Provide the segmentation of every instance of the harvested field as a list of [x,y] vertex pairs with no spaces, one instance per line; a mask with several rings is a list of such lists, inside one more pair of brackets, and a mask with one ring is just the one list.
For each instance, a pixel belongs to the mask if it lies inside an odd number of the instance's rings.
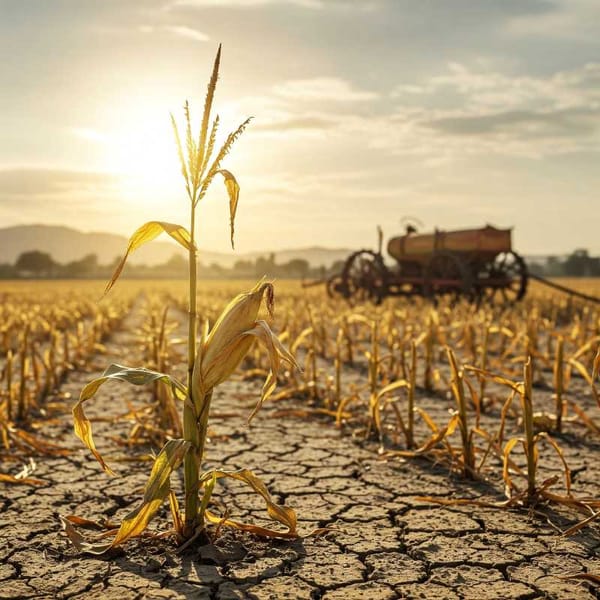
[[[178,549],[167,501],[144,534],[99,557],[80,553],[63,533],[59,518],[73,515],[90,521],[77,529],[88,539],[115,526],[140,501],[153,456],[181,425],[173,415],[170,395],[153,386],[133,387],[121,382],[107,383],[88,404],[98,449],[117,474],[109,478],[73,434],[72,407],[83,387],[110,363],[152,367],[185,377],[185,291],[182,283],[124,282],[98,305],[102,283],[39,283],[2,285],[4,320],[0,471],[3,475],[0,530],[0,598],[420,598],[598,598],[600,530],[593,517],[570,535],[563,535],[600,508],[600,416],[592,372],[600,337],[599,309],[534,289],[523,303],[513,306],[431,305],[423,301],[386,300],[381,307],[348,305],[325,298],[323,290],[302,290],[297,283],[276,284],[274,328],[303,369],[280,371],[277,389],[248,427],[247,418],[256,404],[269,364],[266,355],[252,349],[235,378],[217,387],[212,401],[205,469],[250,469],[265,482],[275,502],[297,511],[299,538],[267,539],[220,524],[208,527],[213,543],[201,540]],[[262,500],[237,481],[218,483],[211,501],[216,515],[270,528]],[[233,294],[250,288],[246,282],[201,282],[198,300],[200,319],[213,321]],[[537,463],[528,478],[527,444],[510,440],[527,438],[527,405],[523,399],[523,364],[532,356],[532,422]],[[181,496],[182,478],[179,470],[172,478],[173,489]],[[598,294],[597,281],[584,281],[581,288]],[[457,371],[451,372],[447,347],[456,355]],[[78,298],[78,306],[65,304],[65,298]],[[557,392],[563,400],[557,413]]]

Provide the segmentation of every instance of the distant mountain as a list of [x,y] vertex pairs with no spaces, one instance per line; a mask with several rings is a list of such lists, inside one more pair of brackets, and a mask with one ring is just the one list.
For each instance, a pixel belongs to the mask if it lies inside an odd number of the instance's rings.
[[[307,260],[312,267],[317,267],[323,265],[327,267],[337,261],[346,259],[352,251],[346,248],[328,248],[317,246],[312,247],[274,251],[275,259],[277,264],[285,263],[293,259],[302,259]],[[272,252],[266,251],[264,252],[258,252],[248,253],[244,255],[234,256],[231,264],[236,261],[241,259],[246,260],[254,260],[260,256],[267,256]]]
[[[0,228],[0,263],[14,263],[20,254],[27,251],[37,250],[49,253],[56,262],[65,263],[80,259],[89,254],[96,254],[101,265],[111,263],[117,257],[122,255],[127,245],[127,240],[125,236],[102,232],[84,232],[70,227],[37,224]],[[292,259],[300,258],[308,261],[311,266],[329,265],[348,256],[350,250],[338,248],[309,247],[274,252],[276,263],[285,263]],[[184,250],[171,241],[155,241],[139,249],[131,258],[131,263],[154,265],[165,262],[175,254],[184,254]],[[199,261],[207,266],[213,263],[229,268],[238,260],[254,260],[260,256],[267,256],[272,252],[235,253],[227,254],[200,249]]]
[[[0,263],[14,263],[17,257],[23,252],[33,250],[38,250],[49,253],[56,262],[63,263],[79,259],[88,254],[96,254],[100,263],[105,264],[112,262],[116,257],[122,255],[127,245],[127,238],[115,234],[100,232],[93,232],[85,233],[72,228],[61,226],[39,225],[31,225],[17,226],[0,229]],[[132,262],[155,264],[163,262],[179,250],[176,246],[167,242],[157,242],[140,249],[132,258]]]

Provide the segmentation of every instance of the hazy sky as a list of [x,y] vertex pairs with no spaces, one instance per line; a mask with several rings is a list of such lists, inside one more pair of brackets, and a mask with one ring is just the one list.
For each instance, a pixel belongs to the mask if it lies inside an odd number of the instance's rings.
[[[219,42],[224,43],[221,76],[215,104],[226,134],[248,115],[255,118],[225,163],[242,185],[236,239],[239,252],[310,245],[374,247],[379,223],[387,238],[402,231],[401,217],[417,216],[428,229],[491,225],[515,227],[514,246],[522,253],[562,253],[581,246],[600,254],[600,4],[597,0],[17,0],[0,0],[0,226],[38,222],[128,234],[147,219],[187,222],[187,208],[170,130],[169,111],[180,117],[182,102],[188,97],[196,114],[201,110],[212,61]],[[228,244],[227,199],[219,180],[200,206],[200,246],[225,251]]]

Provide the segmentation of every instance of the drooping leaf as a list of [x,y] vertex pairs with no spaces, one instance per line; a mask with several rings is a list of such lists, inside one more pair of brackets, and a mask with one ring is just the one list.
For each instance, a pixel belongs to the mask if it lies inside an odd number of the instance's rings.
[[74,420],[75,433],[91,451],[107,474],[114,474],[97,450],[93,439],[91,423],[84,413],[83,403],[92,398],[104,383],[111,380],[120,380],[136,385],[145,385],[155,382],[160,382],[170,387],[176,397],[184,401],[187,397],[186,387],[180,382],[165,374],[143,368],[131,368],[115,364],[111,364],[105,371],[102,376],[91,381],[82,389],[79,399],[72,409]]
[[401,388],[406,388],[410,387],[410,383],[403,379],[392,382],[384,387],[378,391],[377,396],[378,401],[386,394]]
[[208,483],[213,479],[230,478],[247,484],[264,499],[269,516],[286,527],[288,531],[280,531],[254,525],[240,523],[228,518],[220,518],[206,510],[206,517],[209,521],[233,528],[250,532],[260,536],[290,539],[299,537],[297,530],[297,519],[295,511],[289,507],[276,504],[272,499],[265,485],[252,471],[245,469],[237,471],[230,471],[214,470],[204,473],[200,479],[201,484]]
[[572,358],[568,361],[571,366],[575,368],[579,373],[586,381],[589,385],[593,385],[593,381],[592,377],[583,364],[579,361]]
[[234,176],[229,170],[222,169],[217,172],[223,176],[225,185],[229,198],[230,226],[230,235],[232,248],[234,248],[234,241],[235,219],[239,197],[240,187]]
[[600,406],[600,394],[596,387],[596,382],[599,376],[600,372],[600,346],[599,346],[593,362],[591,380],[592,378],[591,388],[598,405]]
[[592,381],[595,382],[598,378],[600,371],[600,346],[599,346],[593,362],[592,373]]
[[457,414],[453,415],[446,426],[440,429],[435,424],[429,415],[421,408],[415,406],[415,411],[421,415],[425,421],[427,425],[432,431],[431,437],[421,446],[414,450],[394,450],[389,452],[389,455],[408,457],[413,457],[425,454],[454,433],[459,423],[459,418]]
[[295,356],[300,346],[307,340],[309,336],[313,334],[313,328],[314,327],[310,326],[301,331],[296,338],[294,342],[290,347],[290,352]]
[[132,538],[141,535],[164,501],[170,493],[170,475],[179,466],[190,446],[190,442],[180,439],[168,440],[155,460],[151,474],[144,490],[144,495],[141,505],[126,516],[123,520],[113,539],[109,542],[89,543],[77,532],[70,521],[61,517],[64,528],[71,541],[80,551],[92,554],[102,554]]
[[96,521],[76,516],[77,515],[69,515],[63,518],[72,524],[78,527],[99,531],[114,530],[118,529],[118,525],[114,523],[107,519],[103,519],[102,521]]
[[283,359],[296,369],[300,370],[299,366],[294,358],[290,353],[280,342],[277,337],[271,330],[266,321],[262,320],[258,320],[253,328],[243,333],[242,335],[255,337],[259,342],[268,352],[270,365],[270,369],[262,389],[259,401],[248,418],[248,422],[251,421],[264,402],[272,395],[277,383],[277,378],[280,368],[280,359]]
[[510,464],[509,458],[512,450],[516,444],[523,441],[521,438],[514,437],[508,440],[504,448],[503,453],[503,478],[505,485],[506,495],[510,498],[511,490],[515,487],[510,476],[509,468]]
[[583,409],[578,406],[576,402],[570,401],[569,405],[576,414],[583,424],[596,434],[600,434],[600,428],[587,414]]
[[205,519],[206,512],[208,508],[214,489],[217,479],[213,472],[213,476],[209,480],[204,483],[204,491],[202,497],[201,503],[199,509],[199,522],[203,523]]
[[35,478],[27,477],[20,477],[7,474],[3,473],[0,473],[0,482],[7,483],[36,486],[39,485],[44,485],[48,482]]
[[169,490],[169,500],[170,510],[173,521],[173,526],[175,531],[178,535],[182,535],[184,526],[177,498],[173,490]]
[[518,393],[522,393],[523,385],[520,383],[515,383],[515,382],[491,372],[484,369],[477,368],[470,365],[465,365],[464,369],[467,371],[471,371],[485,378],[506,386]]
[[564,531],[562,532],[565,537],[572,535],[586,526],[591,522],[594,521],[600,517],[600,511],[596,511],[598,512],[593,512],[593,514],[585,519],[581,521]]
[[10,435],[19,441],[34,449],[38,452],[42,454],[61,456],[66,456],[71,452],[67,449],[63,448],[58,445],[44,440],[40,437],[20,429],[10,431]]
[[131,253],[146,243],[151,241],[162,233],[166,233],[187,250],[191,250],[192,246],[190,233],[181,225],[166,222],[156,221],[150,221],[138,228],[130,238],[125,254],[116,268],[112,276],[105,289],[105,295],[110,290],[120,275],[128,257]]
[[556,441],[546,432],[539,433],[539,437],[547,440],[553,448],[558,456],[562,464],[565,475],[565,485],[567,493],[570,497],[571,493],[571,472],[566,461],[564,454],[562,450]]

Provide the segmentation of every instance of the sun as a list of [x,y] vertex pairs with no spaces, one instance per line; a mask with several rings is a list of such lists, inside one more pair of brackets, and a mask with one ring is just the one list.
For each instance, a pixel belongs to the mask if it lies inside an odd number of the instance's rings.
[[[144,208],[164,208],[166,199],[186,196],[170,113],[174,115],[180,129],[180,134],[185,137],[184,116],[180,105],[173,110],[173,103],[164,98],[150,96],[154,100],[145,104],[128,101],[112,112],[112,131],[105,136],[103,142],[103,169],[117,175],[117,193],[123,202],[133,208],[142,204]],[[243,121],[231,106],[225,105],[219,109],[220,126],[215,139],[214,148],[218,149],[233,129]],[[193,139],[197,138],[200,125],[198,121],[202,104],[190,102]],[[235,159],[235,168],[245,167],[249,157],[242,152]],[[232,160],[228,157],[225,168],[231,168]],[[217,186],[217,195],[226,193]],[[211,118],[216,118],[216,111]]]
[[164,124],[147,122],[142,126],[134,127],[130,126],[116,134],[112,139],[108,151],[109,169],[121,176],[125,188],[132,188],[154,195],[168,189],[172,192],[181,184],[181,178],[172,130],[167,115],[165,115]]

